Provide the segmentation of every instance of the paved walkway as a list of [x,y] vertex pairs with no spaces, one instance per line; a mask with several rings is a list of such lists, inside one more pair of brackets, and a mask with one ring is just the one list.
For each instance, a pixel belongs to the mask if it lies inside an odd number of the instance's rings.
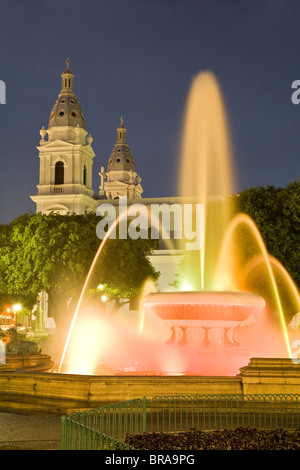
[[[57,414],[47,413],[20,413],[0,411],[0,450],[7,449],[25,449],[48,450],[60,450],[60,438],[61,416]],[[59,359],[55,354],[55,335],[50,335],[42,344],[42,351],[46,354],[52,355],[55,362]]]
[[60,450],[60,415],[46,414],[19,414],[8,412],[0,412],[0,450],[12,448],[43,450]]

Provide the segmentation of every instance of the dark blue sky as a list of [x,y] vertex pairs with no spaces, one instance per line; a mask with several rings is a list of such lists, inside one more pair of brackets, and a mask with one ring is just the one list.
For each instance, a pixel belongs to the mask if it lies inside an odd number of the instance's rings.
[[39,131],[43,125],[47,127],[51,109],[61,88],[61,74],[65,67],[65,58],[70,57],[70,68],[75,75],[74,88],[84,113],[88,132],[94,137],[93,148],[95,152],[93,190],[98,193],[100,167],[107,164],[108,158],[116,140],[116,129],[122,114],[127,128],[127,139],[142,179],[144,197],[177,195],[178,146],[185,102],[192,78],[201,70],[208,69],[215,73],[223,90],[231,127],[239,185],[238,190],[253,186],[266,185],[285,186],[299,177],[300,135],[300,106],[291,104],[292,82],[300,78],[300,2],[296,0],[235,0],[0,0],[0,80],[5,81],[7,90],[6,105],[0,105],[0,223],[8,222],[28,210],[36,211],[29,197],[37,191],[39,164],[37,147],[40,139]]

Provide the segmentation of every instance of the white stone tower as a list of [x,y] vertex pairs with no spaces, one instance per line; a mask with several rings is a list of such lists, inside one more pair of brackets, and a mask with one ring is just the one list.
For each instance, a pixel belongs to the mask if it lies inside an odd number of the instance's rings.
[[129,199],[140,199],[143,191],[141,184],[141,177],[136,172],[135,162],[126,140],[126,134],[127,130],[124,125],[123,120],[123,116],[119,126],[117,129],[117,140],[109,159],[106,174],[102,166],[100,174],[101,182],[99,195],[108,199],[115,199],[125,197]]
[[[62,88],[57,100],[52,109],[47,130],[43,127],[40,132],[41,138],[39,147],[40,173],[37,195],[30,197],[36,204],[36,211],[44,213],[57,212],[63,214],[71,213],[82,214],[88,211],[95,211],[98,203],[93,197],[92,182],[92,169],[94,154],[91,144],[93,140],[86,130],[84,116],[73,89],[73,82],[74,76],[69,69],[69,60],[67,59],[67,66],[62,75]],[[44,139],[48,134],[48,140]]]

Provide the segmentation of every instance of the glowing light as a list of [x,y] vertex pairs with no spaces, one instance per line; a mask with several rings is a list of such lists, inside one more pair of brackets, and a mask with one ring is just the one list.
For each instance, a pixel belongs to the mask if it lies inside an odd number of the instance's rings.
[[[262,255],[264,264],[265,264],[271,285],[270,289],[275,301],[281,324],[287,350],[290,358],[292,358],[292,353],[284,317],[284,314],[280,297],[277,285],[269,256],[262,238],[256,226],[250,217],[245,214],[238,214],[233,220],[229,226],[224,239],[222,246],[216,273],[217,284],[221,287],[224,277],[223,273],[227,273],[227,266],[231,264],[228,258],[233,256],[233,235],[236,230],[243,225],[245,225]],[[236,275],[243,279],[244,276],[240,270]]]
[[127,212],[123,212],[123,213],[110,227],[107,232],[98,249],[94,258],[87,276],[82,290],[80,296],[75,312],[73,316],[69,330],[64,348],[60,363],[59,370],[60,371],[62,367],[63,362],[68,346],[70,339],[77,317],[80,307],[86,291],[87,287],[95,265],[106,242],[109,238],[110,234],[114,231],[120,219],[127,216]]
[[19,304],[14,304],[16,305],[13,305],[12,309],[17,312],[21,310],[22,308],[23,307]]
[[[76,320],[90,279],[93,272],[95,266],[105,244],[111,235],[123,219],[127,219],[128,211],[130,210],[130,206],[120,214],[118,218],[114,221],[108,230],[99,247],[94,258],[90,268],[83,287],[81,292],[80,297],[75,310],[68,333],[60,363],[59,370],[60,371],[62,367],[64,359]],[[167,239],[165,242],[169,249],[173,249],[174,247],[172,241]],[[160,230],[164,229],[157,218],[157,223],[159,223]]]
[[142,334],[144,327],[144,298],[149,294],[157,291],[157,288],[155,284],[152,279],[147,279],[144,284],[142,290],[140,297],[139,308],[140,321],[139,330],[139,334]]
[[105,295],[102,295],[101,298],[102,302],[106,302],[108,299],[109,298]]
[[111,334],[109,326],[105,318],[101,318],[93,312],[89,312],[86,316],[84,320],[80,319],[77,323],[73,331],[72,340],[69,345],[69,352],[65,366],[65,373],[84,374],[94,374],[96,364],[98,365],[105,353],[105,349],[107,349],[109,341],[111,341]]
[[186,281],[183,281],[181,285],[181,290],[184,291],[190,291],[194,290],[192,285]]
[[[179,192],[182,198],[192,197],[194,202],[206,208],[201,213],[199,256],[190,256],[181,271],[180,292],[155,293],[156,288],[149,280],[144,284],[140,300],[140,307],[135,326],[121,313],[111,319],[101,312],[101,321],[90,313],[78,316],[91,275],[104,246],[110,235],[123,220],[127,221],[128,207],[111,226],[98,249],[85,282],[71,323],[60,364],[59,371],[68,353],[65,369],[81,373],[99,373],[99,365],[105,364],[110,373],[122,374],[171,375],[195,374],[210,375],[235,375],[247,360],[262,353],[274,357],[281,353],[281,342],[285,353],[292,357],[284,316],[284,309],[281,295],[282,283],[289,293],[288,297],[298,309],[300,302],[296,287],[280,263],[268,254],[258,229],[249,217],[241,214],[234,218],[235,210],[232,196],[234,192],[234,173],[232,167],[232,151],[226,113],[220,89],[214,75],[209,72],[203,72],[194,79],[188,96],[183,130]],[[271,296],[280,320],[281,331],[273,335],[273,325],[267,303]],[[264,271],[264,286],[258,293],[250,281],[259,265]],[[165,226],[151,213],[168,248],[174,249],[172,242],[168,239]],[[280,274],[280,290],[274,271]],[[237,237],[239,230],[244,230],[244,237]],[[105,285],[99,284],[98,290],[103,291]],[[106,294],[101,296],[102,302],[107,300]]]
[[[232,148],[225,107],[219,85],[213,73],[206,71],[199,74],[193,79],[187,99],[184,120],[181,151],[181,166],[179,174],[179,193],[181,197],[192,197],[196,203],[204,204],[205,210],[202,216],[201,231],[201,238],[203,242],[199,258],[201,276],[194,275],[199,277],[197,290],[202,289],[213,289],[213,275],[215,268],[216,257],[227,226],[231,219],[234,211],[232,198],[230,197],[234,192],[234,181],[232,163]],[[192,264],[189,271],[194,272]]]

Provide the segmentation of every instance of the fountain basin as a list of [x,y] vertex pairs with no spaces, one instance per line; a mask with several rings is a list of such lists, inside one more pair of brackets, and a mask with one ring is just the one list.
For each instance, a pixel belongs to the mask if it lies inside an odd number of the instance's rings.
[[200,320],[217,321],[244,321],[252,314],[258,311],[265,307],[265,300],[261,297],[257,295],[245,292],[207,291],[193,291],[191,292],[173,292],[153,293],[148,295],[144,300],[145,311],[154,311],[161,319],[178,321],[196,322]]
[[178,344],[182,346],[193,343],[208,348],[235,346],[239,346],[239,344],[234,338],[234,332],[235,328],[252,317],[255,322],[265,307],[265,300],[260,296],[250,293],[245,292],[207,291],[194,291],[192,292],[178,292],[156,293],[149,294],[144,300],[144,309],[146,318],[156,315],[170,326],[171,334],[168,344]]

